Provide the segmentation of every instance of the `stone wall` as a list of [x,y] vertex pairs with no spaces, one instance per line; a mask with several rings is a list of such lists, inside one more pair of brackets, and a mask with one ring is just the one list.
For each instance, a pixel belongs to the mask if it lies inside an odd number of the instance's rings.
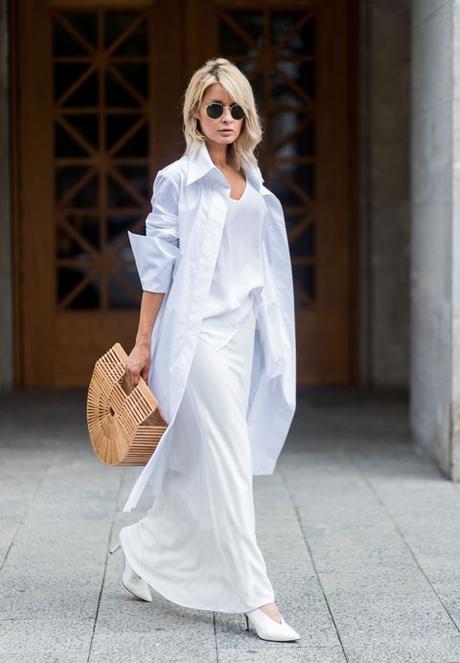
[[362,0],[360,7],[360,156],[359,161],[360,183],[360,303],[361,317],[360,348],[361,382],[372,386],[407,386],[409,379],[408,347],[409,325],[410,164],[409,159],[410,115],[410,5],[408,0]]
[[458,170],[460,149],[459,130],[460,110],[458,77],[460,73],[460,59],[459,2],[451,0],[414,0],[412,18],[412,201],[411,292],[412,321],[411,330],[411,423],[417,442],[432,455],[446,474],[455,479],[459,478],[458,452],[460,413],[459,373],[460,309],[460,180]]

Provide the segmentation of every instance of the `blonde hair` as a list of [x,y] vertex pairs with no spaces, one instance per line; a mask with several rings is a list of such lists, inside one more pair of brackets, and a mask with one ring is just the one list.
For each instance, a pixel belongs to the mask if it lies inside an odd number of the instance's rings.
[[230,163],[238,170],[244,165],[257,165],[257,159],[253,152],[262,139],[262,123],[256,105],[251,85],[248,79],[235,64],[224,58],[218,57],[209,60],[193,74],[184,95],[183,112],[183,131],[186,143],[186,148],[183,155],[189,154],[192,149],[201,143],[205,142],[206,138],[199,128],[199,121],[193,114],[198,111],[207,88],[214,83],[219,83],[236,102],[243,107],[245,114],[240,134],[236,140],[228,146]]

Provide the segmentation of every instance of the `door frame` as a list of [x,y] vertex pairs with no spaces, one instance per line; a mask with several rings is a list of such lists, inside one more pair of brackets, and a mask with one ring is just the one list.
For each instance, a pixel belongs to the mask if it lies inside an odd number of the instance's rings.
[[[13,351],[13,380],[15,388],[25,388],[25,364],[24,349],[26,338],[23,307],[24,289],[22,266],[24,261],[23,248],[23,228],[21,222],[21,182],[20,171],[21,163],[20,146],[21,130],[19,113],[22,101],[20,92],[21,88],[19,57],[20,57],[18,3],[11,3],[9,10],[10,87],[9,122],[11,139],[9,149],[11,208],[12,295],[13,313],[12,323]],[[349,232],[350,242],[350,326],[349,345],[350,381],[348,386],[358,386],[360,371],[359,361],[360,329],[359,325],[360,311],[364,304],[359,297],[359,260],[360,220],[358,194],[359,136],[360,109],[359,102],[359,0],[347,0],[348,6],[349,61],[347,86],[350,91],[348,114],[348,150],[349,160],[347,178],[350,206],[348,211],[350,222]],[[200,51],[186,27],[186,20],[181,16],[182,31],[185,53],[195,55],[196,61],[189,57],[185,57],[184,70],[184,86],[195,68],[202,64]],[[106,1],[102,3],[114,8],[121,4],[117,0]],[[268,3],[255,1],[253,7],[264,6]],[[143,0],[137,0],[132,6],[143,6]]]

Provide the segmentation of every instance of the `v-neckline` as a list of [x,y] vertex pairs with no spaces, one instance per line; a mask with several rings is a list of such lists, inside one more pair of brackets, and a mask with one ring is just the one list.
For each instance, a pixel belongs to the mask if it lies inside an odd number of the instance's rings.
[[248,179],[246,175],[245,180],[245,187],[239,199],[232,198],[229,194],[228,199],[234,202],[240,202],[245,195],[245,194],[248,187]]

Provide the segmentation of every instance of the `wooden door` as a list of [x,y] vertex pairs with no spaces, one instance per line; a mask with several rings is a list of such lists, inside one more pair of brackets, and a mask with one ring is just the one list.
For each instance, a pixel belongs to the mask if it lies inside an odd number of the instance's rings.
[[118,339],[128,350],[133,344],[137,325],[141,291],[126,231],[144,232],[144,221],[150,207],[151,183],[156,170],[176,158],[181,137],[181,116],[178,102],[182,89],[180,13],[178,0],[90,2],[86,0],[23,0],[16,5],[15,28],[17,135],[17,244],[21,268],[18,281],[18,296],[21,334],[19,375],[21,387],[86,387],[96,358]]
[[17,296],[18,345],[17,364],[18,385],[29,387],[86,387],[95,359],[118,339],[129,350],[136,334],[141,290],[126,231],[142,232],[150,204],[151,183],[156,170],[179,157],[183,150],[181,100],[191,74],[210,57],[221,54],[235,62],[252,82],[264,126],[264,140],[258,152],[266,183],[281,199],[286,215],[295,281],[298,385],[351,383],[355,369],[354,231],[355,203],[353,194],[355,133],[352,114],[355,102],[353,57],[354,1],[343,0],[282,2],[249,0],[98,0],[20,0],[13,15],[15,136]]
[[264,140],[260,146],[259,157],[266,184],[281,200],[285,213],[290,243],[295,290],[298,384],[351,384],[356,378],[356,289],[355,284],[356,238],[355,153],[357,141],[355,127],[355,108],[357,104],[355,50],[357,12],[355,0],[261,0],[195,0],[187,2],[188,76],[208,58],[217,54],[230,59],[244,72],[251,82],[264,125]]

